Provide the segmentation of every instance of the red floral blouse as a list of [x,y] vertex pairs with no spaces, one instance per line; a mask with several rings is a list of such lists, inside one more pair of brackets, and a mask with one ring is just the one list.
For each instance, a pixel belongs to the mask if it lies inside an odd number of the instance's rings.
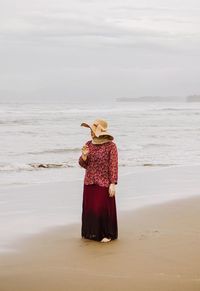
[[118,153],[116,144],[112,141],[107,142],[102,144],[93,144],[91,139],[85,143],[89,146],[89,152],[86,161],[83,160],[81,155],[79,158],[79,165],[86,169],[85,174],[84,180],[84,184],[88,185],[89,184],[97,184],[101,186],[107,187],[111,184],[117,184],[118,180]]

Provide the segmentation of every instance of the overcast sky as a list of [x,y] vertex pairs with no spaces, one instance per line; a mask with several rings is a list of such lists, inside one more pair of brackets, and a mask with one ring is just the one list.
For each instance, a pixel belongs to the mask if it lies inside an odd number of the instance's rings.
[[17,101],[22,99],[27,100],[69,100],[126,97],[133,97],[150,95],[177,96],[183,96],[200,92],[200,0],[142,0],[138,1],[130,0],[28,0],[1,0],[0,5],[0,102],[6,99]]

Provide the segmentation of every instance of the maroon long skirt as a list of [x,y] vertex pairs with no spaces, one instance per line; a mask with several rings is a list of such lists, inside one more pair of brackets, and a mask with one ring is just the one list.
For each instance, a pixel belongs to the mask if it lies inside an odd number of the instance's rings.
[[86,185],[84,183],[83,191],[82,214],[82,222],[81,233],[83,238],[95,240],[100,241],[105,237],[113,239],[111,240],[117,239],[118,235],[117,217],[115,196],[109,198],[109,192],[108,187],[103,187],[96,184]]

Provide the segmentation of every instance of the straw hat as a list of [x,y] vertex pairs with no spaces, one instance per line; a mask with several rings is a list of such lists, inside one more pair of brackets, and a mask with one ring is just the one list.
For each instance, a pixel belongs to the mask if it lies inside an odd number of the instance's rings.
[[94,121],[92,125],[89,125],[89,124],[85,122],[81,123],[81,126],[87,127],[91,129],[94,133],[96,137],[105,136],[105,135],[109,137],[112,140],[115,138],[107,131],[108,125],[107,121],[102,119],[98,119]]

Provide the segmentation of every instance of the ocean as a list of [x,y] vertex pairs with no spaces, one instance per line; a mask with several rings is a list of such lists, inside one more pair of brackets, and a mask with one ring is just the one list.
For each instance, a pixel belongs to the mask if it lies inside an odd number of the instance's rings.
[[11,186],[32,184],[53,181],[72,181],[80,175],[78,160],[81,153],[81,147],[90,137],[89,129],[80,126],[82,121],[91,122],[97,118],[104,118],[108,120],[110,132],[114,135],[119,154],[119,168],[125,167],[130,169],[149,167],[164,167],[176,165],[200,164],[200,103],[173,102],[169,103],[165,102],[150,103],[146,102],[119,102],[111,101],[103,104],[87,103],[69,103],[55,104],[27,103],[0,104],[0,186]]
[[109,124],[109,130],[113,135],[118,148],[119,166],[119,174],[116,197],[119,219],[122,212],[162,202],[200,194],[200,181],[199,177],[200,165],[200,103],[167,103],[107,102],[103,104],[84,104],[74,102],[69,104],[43,104],[39,103],[25,104],[0,104],[0,252],[16,251],[15,244],[22,239],[46,229],[61,225],[81,222],[81,209],[84,173],[85,169],[81,168],[78,163],[83,144],[90,139],[90,130],[79,125],[84,121],[89,123],[98,118],[105,118]]

